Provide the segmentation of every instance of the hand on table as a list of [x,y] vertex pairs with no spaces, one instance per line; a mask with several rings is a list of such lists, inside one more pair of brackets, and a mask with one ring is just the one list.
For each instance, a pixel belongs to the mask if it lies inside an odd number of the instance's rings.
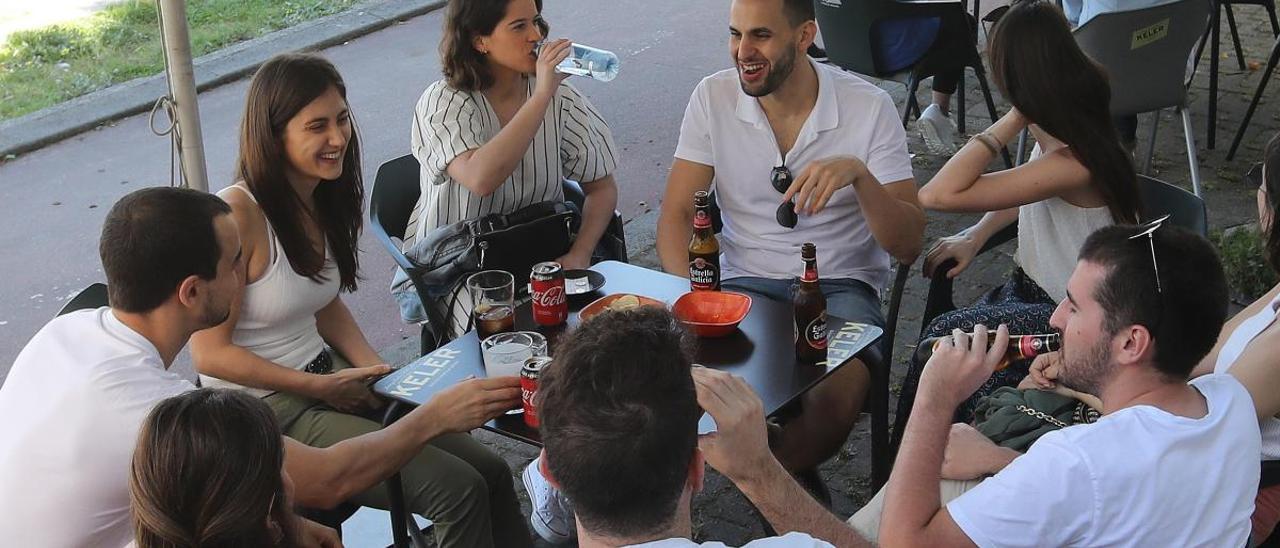
[[556,262],[560,263],[564,270],[580,270],[589,268],[591,257],[589,252],[585,255],[571,251],[556,259]]
[[465,433],[481,426],[488,421],[521,405],[521,396],[520,379],[516,376],[482,378],[473,378],[465,380],[434,395],[422,408],[430,408],[429,416],[446,432]]

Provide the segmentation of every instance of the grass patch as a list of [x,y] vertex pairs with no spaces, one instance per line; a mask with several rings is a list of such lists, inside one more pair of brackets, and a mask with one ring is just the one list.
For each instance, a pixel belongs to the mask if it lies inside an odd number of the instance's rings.
[[1277,284],[1277,275],[1267,263],[1265,244],[1255,225],[1247,225],[1228,230],[1217,238],[1219,250],[1233,298],[1242,304],[1250,304]]
[[[125,0],[84,19],[37,29],[13,32],[0,47],[0,120],[17,117],[127,80],[163,73],[163,54],[155,0]],[[224,47],[309,20],[345,10],[367,0],[187,0],[187,14],[193,55],[198,57]]]

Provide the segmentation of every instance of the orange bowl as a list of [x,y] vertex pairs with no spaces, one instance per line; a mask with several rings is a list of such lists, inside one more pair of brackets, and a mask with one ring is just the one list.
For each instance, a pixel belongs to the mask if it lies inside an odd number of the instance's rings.
[[579,313],[579,317],[581,321],[585,321],[598,314],[608,309],[617,300],[625,296],[631,296],[636,297],[641,306],[648,306],[667,307],[664,302],[648,297],[626,293],[620,293],[605,296],[598,299],[585,306]]
[[672,310],[676,317],[700,337],[721,337],[732,333],[749,312],[752,302],[750,297],[740,293],[717,291],[693,291],[683,295],[674,304]]

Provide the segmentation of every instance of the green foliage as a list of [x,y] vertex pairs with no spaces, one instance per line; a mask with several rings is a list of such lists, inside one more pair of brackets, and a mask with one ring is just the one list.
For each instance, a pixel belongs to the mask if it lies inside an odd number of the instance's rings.
[[1265,243],[1256,228],[1252,226],[1245,226],[1227,231],[1216,238],[1220,254],[1234,298],[1245,304],[1252,302],[1274,287],[1278,281],[1276,273],[1267,262]]
[[[80,20],[38,29],[13,32],[0,46],[0,120],[17,117],[120,82],[161,73],[165,67],[155,0],[125,0],[106,7],[93,15]],[[238,42],[351,8],[364,0],[186,0],[187,14],[193,55],[200,56]]]

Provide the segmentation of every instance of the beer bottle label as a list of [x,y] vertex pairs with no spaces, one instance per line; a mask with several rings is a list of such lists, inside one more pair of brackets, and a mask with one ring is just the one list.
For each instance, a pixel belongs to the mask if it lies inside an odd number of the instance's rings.
[[823,350],[827,348],[827,330],[826,313],[824,311],[809,323],[805,330],[804,336],[808,345],[813,348],[819,350]]
[[714,290],[719,288],[719,269],[717,261],[710,261],[703,257],[697,257],[692,259],[689,265],[689,276],[692,288],[695,290]]

